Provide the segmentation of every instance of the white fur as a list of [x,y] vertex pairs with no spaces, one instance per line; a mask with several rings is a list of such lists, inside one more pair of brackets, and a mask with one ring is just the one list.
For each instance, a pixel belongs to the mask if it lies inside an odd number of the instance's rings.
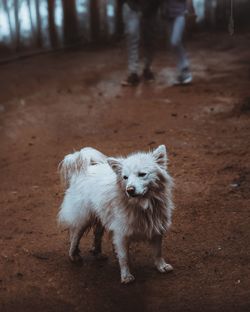
[[156,268],[161,272],[166,272],[172,270],[172,266],[165,262],[161,255],[161,245],[162,237],[170,226],[173,206],[171,195],[173,183],[171,178],[167,171],[167,155],[165,145],[160,145],[154,152],[132,154],[125,158],[109,158],[93,148],[85,148],[80,151],[66,156],[61,163],[61,175],[67,187],[64,199],[58,217],[59,222],[69,227],[71,243],[69,254],[72,261],[80,258],[78,246],[82,235],[89,226],[95,226],[95,237],[94,252],[98,255],[101,251],[101,238],[104,228],[113,233],[113,241],[121,269],[121,281],[125,284],[135,279],[129,270],[128,261],[128,251],[130,242],[137,239],[149,240],[152,244],[154,251]]

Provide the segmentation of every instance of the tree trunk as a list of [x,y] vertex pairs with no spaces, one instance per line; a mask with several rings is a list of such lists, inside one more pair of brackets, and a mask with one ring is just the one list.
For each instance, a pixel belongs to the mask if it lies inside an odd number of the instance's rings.
[[75,0],[62,0],[64,16],[63,26],[64,36],[64,40],[65,44],[70,44],[76,42],[76,41],[78,37],[78,26],[76,10]]
[[36,37],[36,31],[34,26],[32,13],[30,0],[27,0],[27,4],[29,13],[30,20],[32,32],[32,42],[34,42]]
[[48,17],[49,31],[50,43],[53,48],[57,47],[58,45],[58,37],[56,29],[55,20],[55,0],[47,0],[48,2]]
[[39,6],[39,0],[35,0],[36,17],[36,21],[37,23],[36,28],[37,26],[36,37],[36,43],[39,48],[42,47],[42,37],[41,20]]
[[100,38],[100,24],[99,5],[99,1],[97,0],[90,0],[90,26],[91,40],[94,41],[98,41]]
[[20,47],[20,29],[19,12],[19,7],[18,0],[15,0],[14,3],[14,8],[15,24],[15,47],[17,51]]
[[216,17],[215,19],[216,10],[217,0],[210,0],[205,2],[205,21],[207,26],[212,29],[216,27]]
[[122,36],[124,30],[123,25],[122,7],[122,1],[118,0],[116,1],[115,12],[115,36],[118,38]]
[[101,39],[105,41],[108,39],[109,31],[108,19],[107,10],[107,0],[102,0],[101,7],[99,7],[100,20],[101,32]]
[[10,33],[11,39],[11,44],[13,48],[14,46],[15,39],[12,26],[11,21],[9,8],[7,4],[7,0],[3,0],[3,3],[4,9],[6,13],[8,21]]

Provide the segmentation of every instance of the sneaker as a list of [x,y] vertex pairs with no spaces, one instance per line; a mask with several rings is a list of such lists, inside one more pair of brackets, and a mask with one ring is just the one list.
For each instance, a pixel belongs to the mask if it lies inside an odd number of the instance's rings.
[[137,73],[132,73],[128,75],[127,80],[126,78],[123,82],[122,80],[122,84],[121,82],[122,86],[136,86],[140,83],[140,79]]
[[143,79],[148,82],[153,82],[155,80],[155,76],[153,72],[149,69],[144,69],[143,74]]
[[181,73],[179,74],[175,83],[175,85],[186,85],[191,84],[192,80],[192,75],[188,68],[184,68],[186,69],[183,69]]

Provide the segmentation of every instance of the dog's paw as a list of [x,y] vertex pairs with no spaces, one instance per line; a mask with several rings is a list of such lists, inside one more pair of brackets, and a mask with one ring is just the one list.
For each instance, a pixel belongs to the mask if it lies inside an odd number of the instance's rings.
[[121,283],[124,284],[128,284],[134,281],[135,279],[135,277],[131,274],[130,273],[122,276],[121,277]]
[[105,261],[108,259],[108,256],[100,252],[98,252],[94,249],[91,249],[89,252],[93,255],[96,260]]
[[170,272],[174,270],[173,269],[172,265],[169,264],[164,261],[164,259],[160,259],[160,260],[156,262],[156,267],[159,272],[164,273]]

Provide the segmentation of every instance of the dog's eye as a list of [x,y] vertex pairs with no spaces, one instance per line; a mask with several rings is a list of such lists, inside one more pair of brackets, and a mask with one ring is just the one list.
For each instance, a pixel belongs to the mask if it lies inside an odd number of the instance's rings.
[[141,173],[138,173],[138,177],[145,177],[146,175],[147,174],[143,172],[139,172]]
[[126,180],[129,178],[127,176],[123,176],[123,179]]

